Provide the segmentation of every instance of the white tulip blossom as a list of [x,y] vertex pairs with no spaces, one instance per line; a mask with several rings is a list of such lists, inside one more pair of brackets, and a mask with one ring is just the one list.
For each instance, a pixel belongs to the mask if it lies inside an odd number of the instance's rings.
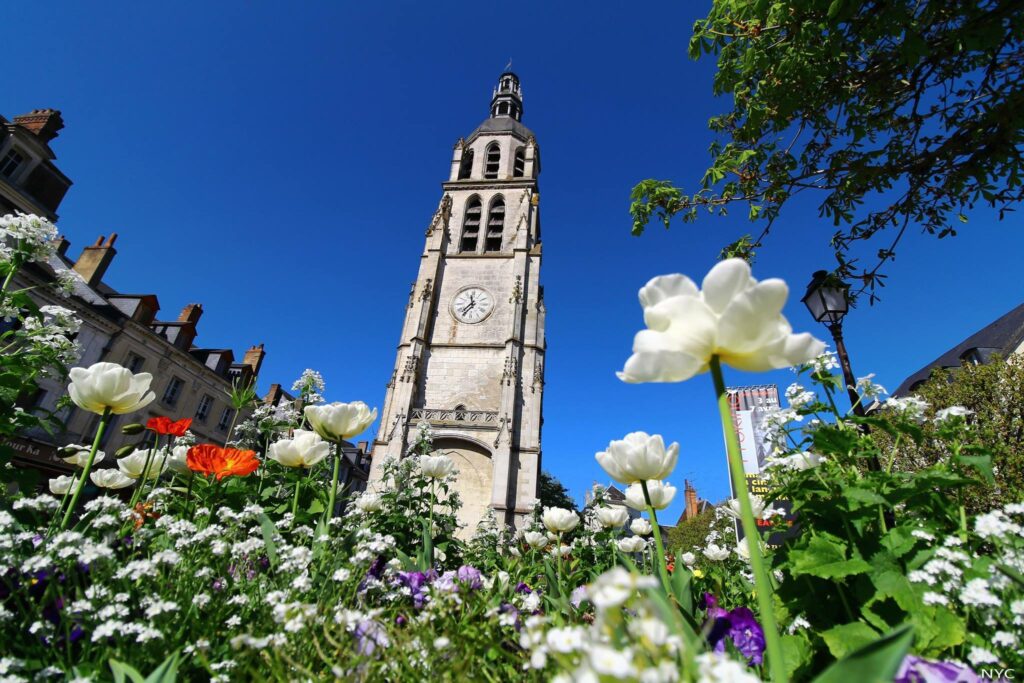
[[710,543],[702,551],[705,557],[713,561],[722,561],[726,559],[730,556],[730,552],[728,548],[723,548],[714,543]]
[[549,541],[546,535],[539,532],[525,531],[522,536],[524,542],[533,549],[542,550],[548,545]]
[[430,456],[432,455],[424,455],[419,458],[420,469],[424,476],[434,479],[442,479],[451,474],[454,469],[454,462],[448,457],[444,455]]
[[[157,453],[150,457],[147,451],[137,450],[132,453],[117,460],[118,469],[126,476],[132,479],[157,479],[166,467],[165,455],[161,453]],[[147,458],[149,458],[148,469],[146,464]]]
[[[62,460],[69,464],[80,468],[84,467],[88,459],[89,454],[91,450],[91,446],[87,446],[76,444],[71,444],[61,449],[64,453],[68,453],[70,455],[62,456]],[[105,459],[105,453],[98,449],[95,454],[93,462],[97,463]]]
[[587,586],[586,591],[587,598],[597,610],[602,611],[619,607],[640,590],[655,588],[658,584],[658,580],[654,576],[633,573],[620,566],[616,566],[602,574],[592,583]]
[[[675,496],[677,489],[667,482],[657,481],[647,481],[647,487],[652,509],[659,510],[667,508]],[[647,509],[647,503],[641,483],[633,483],[625,490],[625,502],[631,508],[642,511]]]
[[683,564],[689,568],[692,568],[696,562],[696,556],[691,552],[685,552],[679,557]]
[[[765,502],[763,498],[752,493],[749,498],[751,504],[753,515],[755,519],[767,519],[782,513]],[[722,509],[726,514],[735,519],[741,519],[741,511],[739,499],[730,499]]]
[[65,495],[78,484],[78,479],[70,475],[64,475],[49,479],[49,488],[50,492],[56,495]]
[[614,479],[626,484],[642,481],[665,479],[674,469],[678,460],[679,444],[674,442],[666,449],[662,435],[649,435],[643,432],[634,432],[626,435],[622,440],[612,441],[605,451],[596,454],[595,458],[604,470]]
[[317,464],[330,454],[331,444],[322,439],[316,432],[305,430],[295,430],[290,439],[282,439],[270,445],[267,457],[286,467],[295,468],[310,468]]
[[622,527],[629,520],[629,513],[627,509],[621,506],[614,506],[610,507],[599,507],[595,509],[595,515],[597,520],[601,526],[607,529]]
[[91,481],[97,486],[102,488],[117,489],[124,488],[133,484],[135,479],[126,475],[120,471],[111,468],[93,471],[90,475]]
[[542,516],[542,520],[547,529],[551,532],[557,534],[565,533],[574,529],[578,524],[580,519],[576,512],[558,507],[549,507],[544,509]]
[[68,392],[73,402],[84,410],[102,415],[108,408],[112,414],[127,414],[143,408],[155,399],[155,394],[149,390],[152,379],[151,373],[134,374],[129,370],[115,363],[99,362],[87,368],[76,367],[71,369],[69,373],[71,381]]
[[356,436],[365,430],[376,420],[377,414],[376,407],[372,410],[364,403],[360,401],[349,403],[342,403],[338,402],[321,405],[309,405],[304,408],[304,415],[315,432],[328,441],[337,442],[350,437]]
[[164,458],[167,468],[178,474],[187,475],[193,471],[187,466],[187,454],[190,446],[185,445],[176,445],[168,452],[164,451]]
[[732,258],[717,263],[703,280],[701,289],[688,277],[678,274],[655,277],[641,289],[639,295],[647,328],[636,335],[631,356],[618,376],[629,383],[683,381],[708,370],[712,356],[737,369],[758,372],[793,366],[809,361],[824,350],[825,345],[808,333],[794,334],[782,311],[788,295],[788,286],[781,279],[770,279],[759,282],[752,277],[749,264],[742,259]]
[[642,552],[646,547],[646,542],[643,538],[636,536],[631,536],[629,537],[622,538],[617,541],[617,546],[620,551],[627,554]]
[[651,523],[647,520],[643,518],[637,518],[632,521],[630,525],[630,529],[632,533],[638,536],[646,536],[651,534],[653,530]]
[[383,501],[380,495],[375,493],[365,492],[355,499],[354,504],[356,508],[365,513],[379,511],[382,507]]
[[550,551],[549,551],[552,557],[556,557],[560,556],[563,558],[568,558],[571,553],[571,546],[563,544],[556,544],[551,547]]
[[769,457],[766,463],[766,468],[779,467],[786,470],[795,471],[805,470],[815,468],[825,461],[825,457],[809,452],[799,452],[784,456]]

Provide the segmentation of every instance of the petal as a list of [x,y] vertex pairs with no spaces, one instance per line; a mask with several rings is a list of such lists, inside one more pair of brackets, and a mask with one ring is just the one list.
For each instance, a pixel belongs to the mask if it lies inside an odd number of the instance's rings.
[[656,342],[658,346],[651,348],[637,345],[655,343],[639,333],[634,341],[634,352],[653,350],[668,350],[685,353],[705,361],[709,360],[715,346],[717,337],[718,319],[714,312],[699,298],[674,297],[644,311],[650,328],[660,329],[667,338]]
[[695,297],[699,296],[699,290],[694,282],[687,276],[680,274],[672,274],[653,278],[638,292],[641,305],[645,309],[671,297],[678,296],[686,296]]
[[755,283],[752,277],[749,263],[737,257],[718,262],[705,277],[702,283],[702,295],[705,302],[715,313],[722,313],[732,300]]
[[707,370],[707,362],[695,358],[686,354],[666,351],[644,352],[633,354],[627,361],[624,368],[621,372],[616,373],[619,379],[628,383],[663,382],[677,382],[684,381],[698,374]]
[[736,296],[727,306],[718,321],[718,336],[716,342],[718,349],[739,353],[755,351],[758,346],[774,342],[790,333],[791,329],[781,313],[782,308],[788,295],[788,288],[782,280],[772,279],[760,283]]
[[809,361],[824,351],[825,345],[808,333],[786,335],[772,344],[764,346],[749,353],[723,353],[721,357],[723,362],[737,369],[756,372],[760,372],[798,365]]

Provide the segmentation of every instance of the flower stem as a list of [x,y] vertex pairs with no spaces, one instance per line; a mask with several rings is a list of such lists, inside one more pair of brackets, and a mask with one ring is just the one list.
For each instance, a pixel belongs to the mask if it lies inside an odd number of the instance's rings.
[[666,564],[664,548],[655,509],[652,505],[648,490],[647,483],[645,480],[641,480],[641,485],[647,507],[647,511],[650,516],[656,549],[657,559],[657,570],[667,597],[672,595]]
[[334,457],[332,477],[331,488],[329,492],[327,509],[325,512],[325,525],[329,530],[329,522],[333,517],[340,470],[340,462],[342,455],[340,443],[335,443],[334,448]]
[[296,516],[299,499],[300,492],[301,488],[304,478],[302,476],[296,480],[294,499],[293,497],[292,514],[293,518]]
[[739,500],[742,526],[749,550],[750,562],[754,578],[760,617],[765,634],[769,673],[774,683],[782,683],[788,680],[785,668],[777,622],[774,615],[773,589],[764,564],[760,539],[750,500],[738,439],[733,423],[719,357],[715,355],[711,358],[710,367],[727,447],[728,467],[733,484],[734,496]]
[[92,446],[81,476],[70,502],[66,510],[59,527],[59,531],[65,530],[72,516],[85,483],[89,477],[93,463],[105,430],[110,420],[111,412],[110,408],[105,408],[98,425]]

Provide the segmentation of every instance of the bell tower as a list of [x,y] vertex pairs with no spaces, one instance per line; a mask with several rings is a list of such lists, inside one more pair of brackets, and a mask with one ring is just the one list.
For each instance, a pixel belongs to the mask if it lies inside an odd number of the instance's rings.
[[540,171],[539,149],[533,133],[521,123],[523,103],[519,77],[509,70],[501,75],[491,98],[490,115],[468,137],[455,143],[448,180],[442,184],[442,198],[427,229],[416,282],[410,291],[393,373],[389,381],[379,430],[373,449],[370,485],[381,477],[381,461],[409,454],[419,421],[427,420],[433,428],[435,449],[452,457],[459,472],[455,485],[464,504],[459,516],[468,537],[489,507],[505,524],[518,524],[530,512],[537,497],[541,458],[541,435],[545,343],[543,290],[540,284],[541,244],[537,177]]

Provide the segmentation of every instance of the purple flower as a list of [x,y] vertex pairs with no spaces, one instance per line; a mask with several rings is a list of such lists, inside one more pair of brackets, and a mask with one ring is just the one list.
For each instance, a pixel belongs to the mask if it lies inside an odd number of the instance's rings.
[[434,584],[434,588],[441,592],[457,592],[458,588],[455,582],[456,573],[453,571],[446,571],[435,580]]
[[407,622],[407,618],[403,615],[399,614],[395,619],[395,624],[398,626],[404,626]]
[[707,615],[705,627],[708,641],[716,652],[725,652],[726,639],[730,640],[737,650],[743,654],[751,665],[759,665],[763,660],[763,653],[765,649],[765,639],[763,630],[751,610],[745,607],[737,607],[729,612],[718,606],[716,598],[706,592],[704,599]]
[[573,590],[570,596],[570,603],[573,607],[578,609],[583,601],[587,599],[586,585],[582,585]]
[[225,585],[225,581],[222,578],[218,578],[213,581],[212,586],[213,591],[220,591],[224,589]]
[[390,642],[384,629],[378,622],[366,619],[358,623],[354,631],[357,642],[357,650],[359,654],[365,656],[370,655],[375,651],[378,646],[383,647],[388,647]]
[[523,582],[519,582],[515,589],[515,593],[520,594],[529,594],[533,592],[531,588],[527,584]]
[[483,582],[481,572],[472,566],[466,565],[462,565],[458,570],[456,575],[459,582],[465,585],[471,590],[476,590],[483,587]]
[[417,609],[422,608],[426,600],[426,594],[424,587],[428,585],[430,580],[436,576],[436,572],[431,571],[427,573],[415,571],[411,572],[398,572],[397,576],[399,585],[409,588],[414,605]]
[[907,655],[903,660],[899,669],[894,679],[894,683],[981,683],[982,679],[967,666],[955,663],[926,660],[913,655]]

